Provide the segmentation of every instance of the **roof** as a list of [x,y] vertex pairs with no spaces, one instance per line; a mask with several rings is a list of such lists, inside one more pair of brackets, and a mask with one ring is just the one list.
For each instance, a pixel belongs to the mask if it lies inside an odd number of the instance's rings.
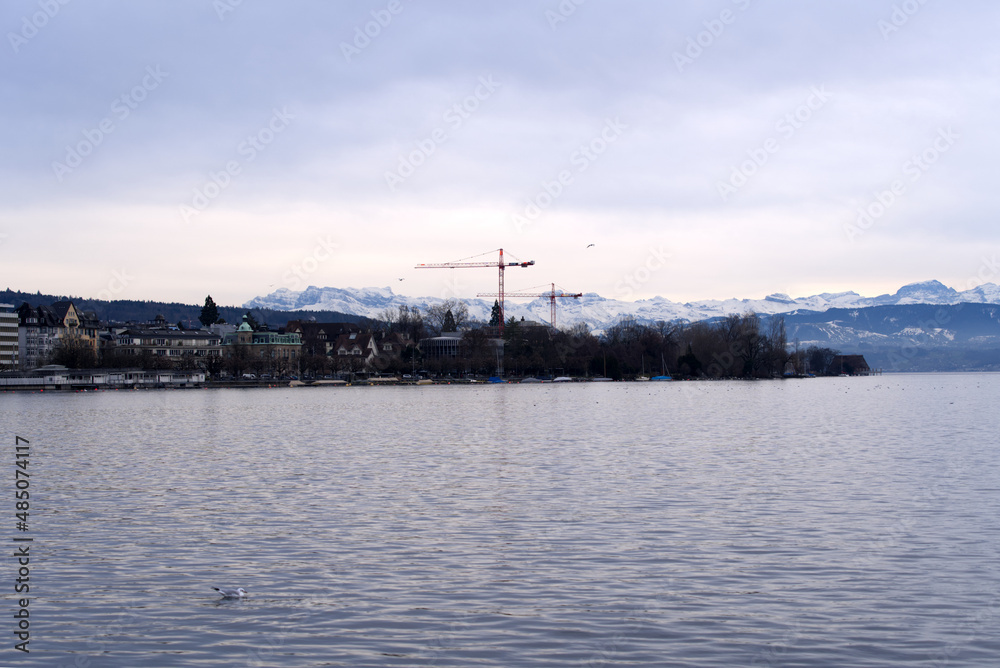
[[60,321],[64,320],[70,308],[75,308],[71,301],[57,301],[52,304],[51,308],[53,312]]
[[288,322],[285,328],[286,332],[299,332],[303,339],[308,339],[318,337],[322,331],[328,340],[336,338],[342,334],[350,332],[360,332],[361,328],[357,324],[351,323],[323,323],[293,320]]
[[47,327],[55,327],[62,326],[62,320],[58,318],[50,307],[43,305],[37,307],[33,307],[24,302],[17,310],[20,320],[20,326],[28,326],[27,319],[34,318],[38,321],[32,326]]
[[840,373],[849,372],[847,373],[868,372],[870,368],[863,355],[836,355],[833,359],[828,369],[829,372]]
[[203,330],[188,330],[145,328],[129,328],[119,333],[118,335],[179,339],[221,339],[220,335],[214,332]]

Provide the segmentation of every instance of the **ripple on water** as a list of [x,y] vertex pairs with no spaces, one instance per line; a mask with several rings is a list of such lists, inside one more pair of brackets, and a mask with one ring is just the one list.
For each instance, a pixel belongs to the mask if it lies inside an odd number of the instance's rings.
[[[33,440],[32,650],[18,665],[149,665],[426,666],[513,665],[858,666],[933,665],[992,666],[1000,652],[995,626],[1000,600],[998,552],[997,375],[821,379],[800,382],[402,388],[4,395],[0,419]],[[252,595],[247,600],[221,600],[210,586],[245,586]]]

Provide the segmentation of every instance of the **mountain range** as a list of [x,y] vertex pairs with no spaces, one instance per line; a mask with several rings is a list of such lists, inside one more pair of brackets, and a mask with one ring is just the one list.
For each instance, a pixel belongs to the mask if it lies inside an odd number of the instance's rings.
[[[760,299],[741,299],[711,300],[680,303],[661,297],[635,301],[625,301],[588,293],[577,299],[564,298],[557,301],[557,324],[563,327],[585,322],[594,332],[602,330],[628,316],[642,323],[678,320],[692,322],[752,311],[763,316],[804,312],[822,313],[834,309],[856,309],[884,306],[979,304],[1000,304],[1000,286],[989,282],[962,293],[935,280],[904,285],[896,293],[867,298],[855,292],[825,293],[795,298],[777,292]],[[440,298],[398,295],[389,288],[340,288],[311,286],[301,292],[283,288],[245,302],[244,308],[264,308],[279,311],[334,311],[374,318],[384,311],[402,306],[426,308],[446,301]],[[550,299],[542,297],[528,302],[505,300],[505,316],[545,322],[550,318]],[[494,300],[464,299],[471,317],[484,322],[489,320]]]

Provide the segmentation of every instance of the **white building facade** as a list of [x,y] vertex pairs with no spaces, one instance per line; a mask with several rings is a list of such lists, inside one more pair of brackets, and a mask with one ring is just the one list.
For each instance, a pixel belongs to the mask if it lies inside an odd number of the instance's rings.
[[0,304],[0,372],[18,370],[20,361],[18,327],[19,317],[12,304]]

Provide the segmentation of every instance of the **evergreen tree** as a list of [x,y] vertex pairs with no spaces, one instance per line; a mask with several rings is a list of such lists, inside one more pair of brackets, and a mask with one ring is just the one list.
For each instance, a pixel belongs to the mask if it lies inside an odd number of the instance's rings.
[[217,322],[219,318],[219,311],[217,306],[211,296],[208,294],[198,320],[206,327]]
[[688,344],[686,353],[677,360],[678,371],[685,376],[696,376],[700,374],[702,366],[701,362],[694,354],[690,342]]
[[498,300],[496,300],[494,305],[492,308],[489,324],[489,326],[494,327],[499,326],[500,312],[500,306]]
[[246,315],[247,319],[247,322],[253,331],[258,331],[259,327],[258,323],[250,311],[247,311]]
[[442,329],[443,332],[453,332],[457,330],[455,320],[451,310],[449,309],[445,314]]

